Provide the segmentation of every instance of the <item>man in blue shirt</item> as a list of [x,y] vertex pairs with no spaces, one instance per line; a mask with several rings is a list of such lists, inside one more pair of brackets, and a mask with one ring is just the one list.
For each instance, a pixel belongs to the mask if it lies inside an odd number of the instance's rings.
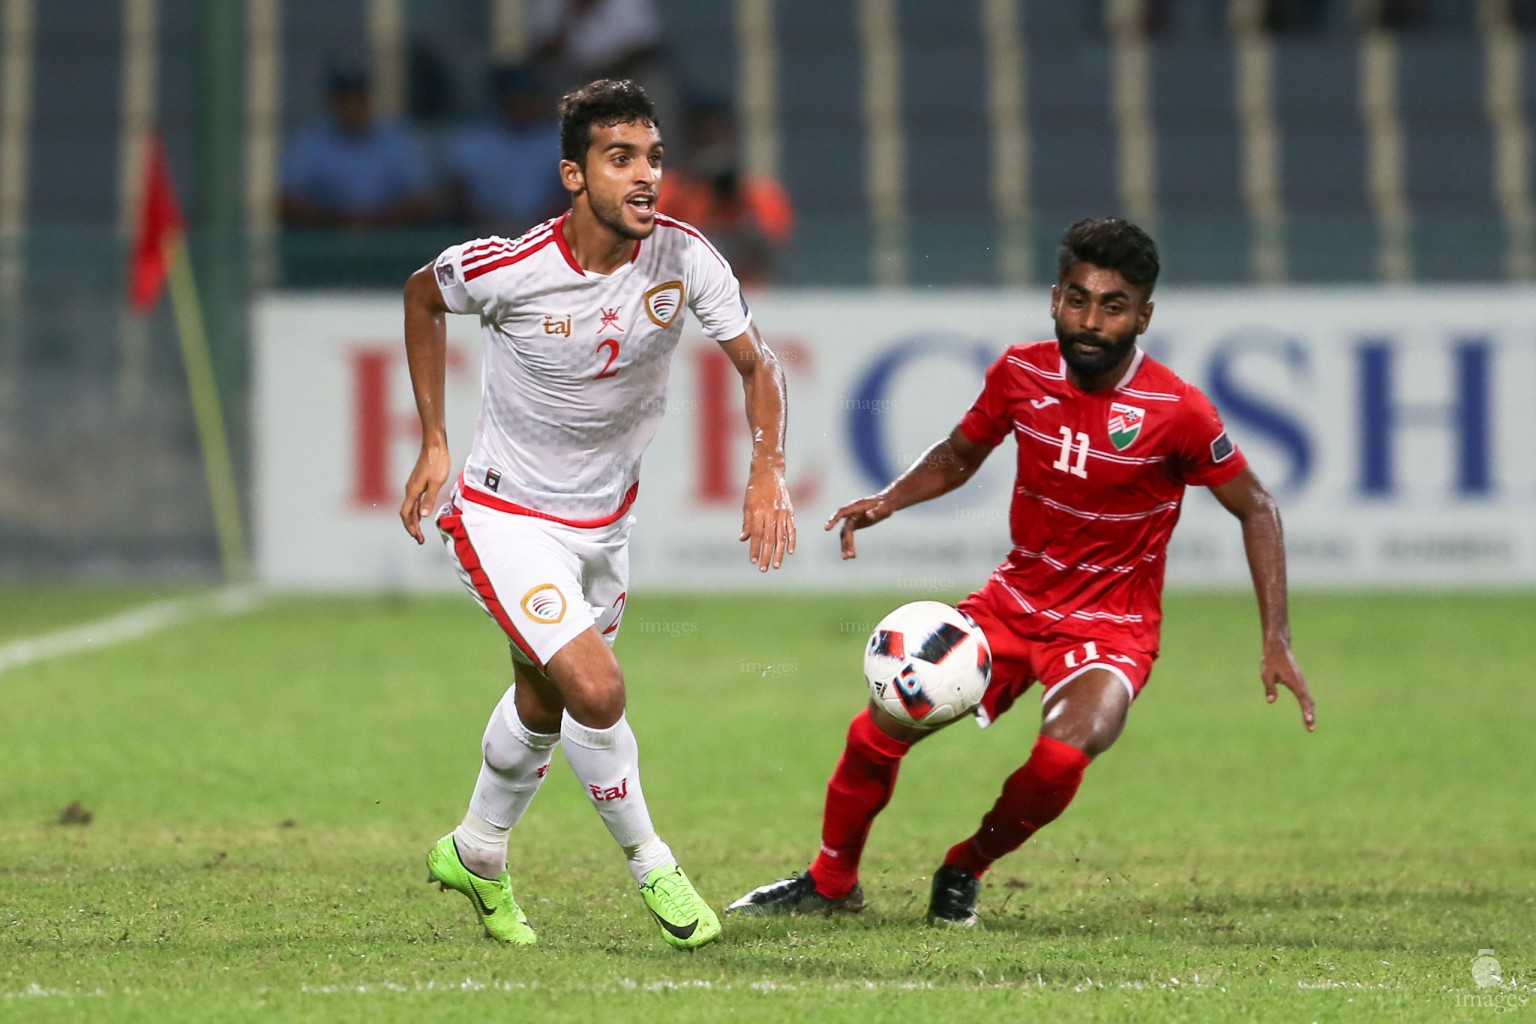
[[515,237],[569,207],[569,197],[559,179],[560,140],[558,123],[548,115],[549,104],[538,76],[518,66],[502,66],[493,70],[490,82],[494,109],[492,118],[466,127],[453,138],[446,153],[446,165],[454,220],[473,227],[479,234]]
[[416,141],[402,125],[374,118],[367,74],[356,68],[336,67],[327,76],[328,118],[293,139],[283,161],[281,215],[288,226],[361,228],[418,223],[429,216],[431,183],[428,166]]

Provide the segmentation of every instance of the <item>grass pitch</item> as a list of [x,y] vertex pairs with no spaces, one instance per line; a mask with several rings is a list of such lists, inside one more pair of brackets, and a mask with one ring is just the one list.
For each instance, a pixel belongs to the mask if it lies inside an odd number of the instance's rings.
[[[410,1020],[623,1021],[1434,1020],[1536,1015],[1536,849],[1530,739],[1536,720],[1536,595],[1297,595],[1292,599],[1296,649],[1319,700],[1319,732],[1307,736],[1289,696],[1267,707],[1257,680],[1258,630],[1249,596],[1170,597],[1163,656],[1121,742],[1094,766],[1068,814],[988,874],[976,932],[933,931],[922,924],[930,873],[949,844],[968,834],[1030,745],[1039,718],[1027,700],[985,733],[964,722],[917,748],[872,836],[863,874],[870,910],[850,918],[727,919],[724,940],[691,956],[665,947],[600,823],[561,757],[513,841],[513,878],[541,943],[511,950],[484,940],[465,900],[424,885],[426,848],[459,819],[477,768],[480,731],[509,674],[496,628],[465,599],[279,598],[242,617],[195,621],[149,638],[11,669],[0,681],[0,1018],[7,1021]],[[858,653],[869,626],[908,595],[682,599],[637,594],[619,643],[653,816],[701,890],[717,904],[806,865],[816,848],[822,792],[849,717],[863,702]],[[0,644],[130,608],[151,593],[0,591]],[[1499,981],[1479,987],[1471,963],[1485,949],[1501,963]]]

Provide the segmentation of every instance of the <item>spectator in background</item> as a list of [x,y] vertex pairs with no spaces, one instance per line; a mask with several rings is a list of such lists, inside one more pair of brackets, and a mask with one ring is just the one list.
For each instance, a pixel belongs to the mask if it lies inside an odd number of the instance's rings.
[[672,167],[663,175],[658,207],[663,213],[696,226],[710,238],[732,266],[739,280],[748,287],[769,284],[791,239],[795,215],[789,198],[780,184],[771,178],[747,174],[742,171],[737,126],[732,107],[720,101],[697,102],[688,115],[687,134],[690,156],[682,167]]
[[548,114],[549,104],[540,78],[530,70],[515,65],[493,68],[490,84],[494,109],[489,120],[463,129],[451,141],[445,158],[452,220],[470,226],[479,234],[515,237],[569,207],[569,198],[559,178],[560,143],[558,122]]
[[419,223],[429,216],[431,183],[427,163],[417,143],[402,125],[379,121],[374,115],[368,75],[359,68],[337,65],[326,74],[328,117],[290,142],[285,157],[282,176],[281,218],[285,226],[363,228]]

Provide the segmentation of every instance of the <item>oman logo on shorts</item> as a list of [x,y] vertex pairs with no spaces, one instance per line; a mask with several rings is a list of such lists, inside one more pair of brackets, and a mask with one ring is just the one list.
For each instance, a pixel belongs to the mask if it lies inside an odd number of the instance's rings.
[[1108,423],[1109,439],[1117,451],[1122,451],[1129,447],[1138,437],[1146,415],[1145,410],[1114,401],[1111,405]]
[[566,602],[564,596],[554,584],[545,583],[535,586],[526,593],[521,602],[522,609],[534,621],[545,624],[554,624],[562,620],[566,610]]
[[677,318],[684,302],[684,291],[682,282],[674,280],[654,286],[645,293],[643,301],[644,308],[649,318],[658,326],[664,328],[669,327]]

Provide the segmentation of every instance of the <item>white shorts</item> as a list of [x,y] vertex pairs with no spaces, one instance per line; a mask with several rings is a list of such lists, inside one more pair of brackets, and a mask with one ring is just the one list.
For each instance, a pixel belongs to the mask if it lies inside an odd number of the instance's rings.
[[634,519],[626,514],[611,524],[592,528],[571,526],[526,515],[498,511],[463,499],[456,492],[452,501],[438,511],[437,526],[464,585],[509,637],[513,657],[542,671],[556,652],[593,625],[610,645],[615,641],[626,602],[629,561],[627,543]]

